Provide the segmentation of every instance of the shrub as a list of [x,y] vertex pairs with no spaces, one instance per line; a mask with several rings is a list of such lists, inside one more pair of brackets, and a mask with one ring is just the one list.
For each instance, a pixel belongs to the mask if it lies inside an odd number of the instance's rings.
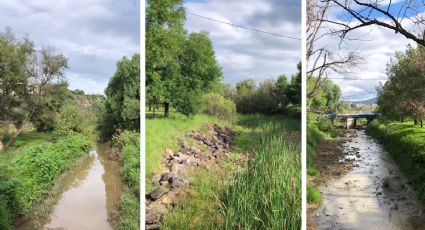
[[60,112],[55,115],[54,119],[55,127],[53,133],[53,137],[62,137],[78,133],[91,137],[93,136],[94,124],[95,123],[92,116],[87,112],[76,106],[72,105],[67,105],[62,108]]
[[323,199],[321,195],[320,191],[313,187],[307,186],[307,201],[313,203],[322,203]]
[[112,138],[112,146],[117,148],[119,149],[123,149],[124,147],[129,145],[138,146],[140,145],[140,134],[136,132],[125,130],[123,131],[118,131]]
[[222,95],[214,93],[207,93],[209,94],[205,94],[203,98],[204,102],[203,104],[204,106],[203,110],[207,113],[217,117],[221,119],[232,121],[234,120],[236,113],[236,107],[233,101],[224,98]]

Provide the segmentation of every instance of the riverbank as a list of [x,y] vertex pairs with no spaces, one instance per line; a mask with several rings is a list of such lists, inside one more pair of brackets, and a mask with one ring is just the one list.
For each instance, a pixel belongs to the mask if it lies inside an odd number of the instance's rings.
[[[193,178],[186,190],[185,195],[173,204],[174,208],[170,213],[165,216],[164,229],[177,229],[188,228],[192,229],[233,228],[243,227],[250,228],[275,228],[298,229],[301,224],[300,208],[301,202],[301,179],[300,133],[300,120],[286,118],[281,116],[239,115],[236,126],[232,126],[236,134],[229,153],[213,167],[202,167],[192,174]],[[202,128],[196,132],[209,133],[207,128]],[[200,146],[196,148],[202,151],[207,151]],[[153,220],[155,215],[149,215]],[[264,197],[258,200],[258,196]]]
[[0,190],[0,225],[1,229],[11,229],[14,222],[18,223],[23,220],[45,213],[47,208],[42,204],[44,199],[49,196],[51,190],[58,181],[62,174],[71,168],[87,154],[92,146],[92,140],[80,134],[76,134],[54,140],[46,133],[38,133],[34,130],[30,130],[21,134],[7,151],[1,153],[1,167],[5,169],[1,171]]
[[425,186],[424,182],[425,174],[425,129],[413,124],[413,122],[406,122],[402,123],[398,122],[386,123],[381,123],[377,120],[375,120],[367,127],[367,133],[377,139],[391,155],[394,160],[407,177],[409,181],[418,192],[419,198],[424,205],[425,203]]

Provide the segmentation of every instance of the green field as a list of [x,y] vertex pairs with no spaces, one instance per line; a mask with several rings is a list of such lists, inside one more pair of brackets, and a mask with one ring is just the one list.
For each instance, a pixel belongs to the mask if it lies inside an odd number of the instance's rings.
[[[183,202],[179,203],[173,211],[165,217],[163,228],[168,229],[299,229],[301,225],[301,154],[300,121],[279,116],[270,117],[259,115],[239,115],[236,123],[233,127],[237,134],[230,156],[222,163],[223,175],[205,170],[198,172],[190,193]],[[183,135],[185,130],[200,129],[204,123],[217,122],[215,118],[204,115],[197,115],[192,121],[180,118],[147,120],[147,140],[147,158],[148,173],[158,169],[162,158],[153,151],[155,149],[160,153],[169,146],[176,147],[177,143],[176,138]],[[157,141],[154,145],[149,137],[157,137],[153,131],[149,132],[153,127],[157,127],[157,134],[167,133],[167,141]],[[237,174],[235,170],[247,155],[250,159],[245,167]],[[223,177],[227,178],[224,184]]]
[[425,128],[421,128],[417,125],[414,125],[413,122],[406,122],[402,123],[398,122],[386,123],[381,123],[377,120],[374,120],[367,128],[367,133],[377,139],[391,155],[400,168],[412,183],[418,192],[419,197],[425,205],[425,186],[424,182],[425,178]]

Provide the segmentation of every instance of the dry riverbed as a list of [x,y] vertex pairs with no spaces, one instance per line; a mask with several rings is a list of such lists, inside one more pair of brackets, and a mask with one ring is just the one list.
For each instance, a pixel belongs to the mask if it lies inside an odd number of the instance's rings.
[[[353,136],[348,140],[338,145],[333,149],[323,149],[319,151],[318,161],[321,172],[320,178],[313,178],[311,182],[316,183],[323,196],[323,204],[319,207],[309,207],[309,229],[368,229],[372,227],[376,229],[425,229],[425,217],[422,213],[422,208],[415,192],[385,149],[362,130],[356,130],[347,136]],[[332,161],[320,161],[320,157],[327,154],[332,155]]]

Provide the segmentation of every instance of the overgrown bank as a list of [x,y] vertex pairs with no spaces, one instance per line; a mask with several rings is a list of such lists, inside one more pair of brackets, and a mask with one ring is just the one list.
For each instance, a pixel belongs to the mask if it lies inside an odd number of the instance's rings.
[[367,128],[367,133],[377,139],[391,155],[400,168],[418,192],[417,193],[423,204],[425,202],[425,183],[424,185],[425,177],[425,130],[417,126],[412,122],[402,122],[382,123],[375,119]]
[[[13,222],[18,219],[31,217],[40,214],[36,209],[49,194],[51,189],[58,179],[65,171],[69,169],[85,155],[86,155],[92,146],[93,141],[85,136],[80,134],[75,134],[59,139],[53,143],[45,142],[26,145],[22,143],[22,146],[4,153],[5,154],[13,154],[12,151],[16,152],[16,156],[8,160],[2,162],[2,168],[7,169],[0,172],[0,229],[12,229]],[[21,140],[18,137],[17,141]]]
[[[273,229],[299,229],[301,224],[301,177],[299,120],[286,118],[282,116],[240,115],[234,128],[237,132],[230,154],[219,163],[219,169],[213,167],[200,169],[196,172],[185,196],[175,204],[173,211],[165,216],[163,227],[167,229],[222,229],[245,228],[256,229],[260,228]],[[250,158],[246,163],[246,157]]]

